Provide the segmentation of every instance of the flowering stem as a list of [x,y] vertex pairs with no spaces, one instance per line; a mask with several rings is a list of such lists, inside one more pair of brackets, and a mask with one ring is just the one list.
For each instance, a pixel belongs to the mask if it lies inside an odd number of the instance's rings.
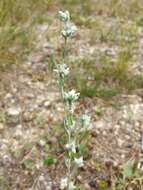
[[[64,113],[65,117],[64,122],[64,128],[67,135],[67,142],[65,147],[66,149],[65,159],[65,163],[67,168],[67,174],[65,178],[61,180],[61,184],[60,188],[62,189],[73,190],[77,189],[74,183],[75,179],[75,177],[78,167],[82,167],[83,165],[83,157],[79,157],[76,151],[77,148],[79,144],[79,140],[80,130],[77,129],[75,125],[76,124],[75,120],[75,116],[73,112],[73,104],[79,97],[79,93],[76,93],[75,89],[68,92],[65,91],[65,81],[66,77],[69,73],[69,69],[66,65],[65,63],[65,59],[67,52],[67,42],[68,38],[72,36],[76,30],[76,28],[70,21],[70,15],[68,11],[62,12],[64,11],[59,11],[59,18],[64,24],[63,29],[61,33],[64,38],[64,45],[62,49],[61,58],[61,63],[57,65],[57,69],[54,70],[58,73],[59,79],[58,77],[59,83],[59,87],[64,106]],[[88,121],[89,123],[89,118],[85,115],[82,120],[82,123],[85,122],[87,126]],[[78,156],[78,158],[75,157]]]
[[[72,109],[72,104],[70,103],[65,102],[64,97],[64,79],[61,77],[59,77],[59,85],[63,101],[64,105],[65,119],[66,120],[67,120],[69,125],[72,125],[73,116],[70,110]],[[67,188],[70,189],[70,183],[72,179],[71,179],[73,175],[72,174],[72,154],[70,150],[68,152],[68,157],[67,174]],[[64,37],[64,45],[62,53],[62,59],[61,61],[63,65],[65,62],[66,53],[67,47],[67,37]],[[67,125],[64,123],[64,127],[66,132],[68,136],[68,145],[71,142],[72,134],[71,130],[68,129],[69,126],[65,126]]]
[[[61,87],[61,91],[64,103],[65,117],[65,118],[69,123],[70,121],[70,125],[72,123],[71,120],[72,115],[71,114],[69,110],[72,109],[69,107],[72,107],[66,104],[68,103],[65,103],[64,98],[64,85],[62,82]],[[67,186],[69,190],[69,186],[71,181],[71,168],[72,156],[70,150],[68,153],[69,159],[67,169],[68,170],[67,175]],[[62,62],[65,63],[65,59],[67,47],[67,37],[65,37],[64,40],[64,45],[62,53]],[[68,143],[72,142],[71,141],[71,135],[72,137],[71,131],[67,129],[68,126],[64,126],[64,128],[65,128],[68,135]],[[65,125],[65,123],[63,124]]]
[[67,37],[64,37],[64,45],[62,53],[63,64],[65,62],[65,58],[67,47]]

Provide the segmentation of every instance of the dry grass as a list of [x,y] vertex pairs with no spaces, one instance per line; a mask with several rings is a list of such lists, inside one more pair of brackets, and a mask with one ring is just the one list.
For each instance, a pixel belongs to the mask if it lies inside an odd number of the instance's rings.
[[[90,92],[90,96],[101,94],[98,96],[110,96],[115,95],[119,92],[125,76],[130,76],[127,74],[130,69],[130,64],[133,61],[134,51],[138,51],[139,32],[138,34],[139,27],[142,25],[143,11],[143,4],[141,0],[137,1],[133,0],[128,1],[120,0],[96,0],[98,1],[90,0],[85,0],[84,2],[80,0],[61,0],[57,2],[53,2],[50,0],[23,0],[25,1],[17,0],[1,0],[0,3],[0,70],[8,68],[13,64],[18,64],[27,58],[27,55],[34,49],[33,43],[35,40],[35,26],[39,24],[51,22],[47,14],[55,16],[54,10],[67,9],[72,12],[72,18],[77,25],[80,25],[81,28],[90,29],[87,37],[90,45],[95,46],[102,44],[109,47],[118,46],[119,51],[117,54],[117,59],[113,62],[113,57],[108,56],[99,53],[98,58],[100,65],[96,64],[97,60],[94,59],[95,54],[91,57],[84,58],[84,61],[80,60],[77,62],[83,62],[82,66],[84,70],[88,70],[88,76],[75,78],[75,85],[79,88],[83,86],[82,83],[88,80],[91,75],[94,79],[91,84],[89,80],[89,87],[92,83],[93,89],[89,88],[81,90],[87,96],[87,91]],[[142,86],[142,76],[133,76],[133,81],[128,84],[128,89],[133,89]],[[109,84],[107,87],[106,92],[102,92],[105,84]],[[100,91],[100,93],[95,93],[95,91]],[[86,63],[91,62],[90,66]],[[102,90],[97,90],[97,87]],[[92,68],[98,68],[98,70],[94,69]],[[84,39],[80,39],[84,42]],[[51,40],[52,36],[49,37]]]
[[[47,13],[50,7],[50,2],[46,0],[23,0],[25,1],[17,0],[1,0],[0,3],[0,69],[4,69],[16,63],[20,63],[25,57],[33,47],[33,41],[35,36],[34,29],[35,24],[38,24],[38,22],[42,22],[46,16],[46,11]],[[43,16],[40,15],[44,12]]]

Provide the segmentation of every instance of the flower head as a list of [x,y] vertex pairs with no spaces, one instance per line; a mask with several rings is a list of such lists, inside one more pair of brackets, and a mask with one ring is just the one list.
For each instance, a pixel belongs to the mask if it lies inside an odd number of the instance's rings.
[[64,26],[61,32],[61,33],[65,39],[66,38],[71,36],[77,31],[77,27],[73,24],[70,22],[70,13],[67,11],[59,11],[59,18],[64,24]]
[[83,161],[83,157],[79,157],[81,158],[75,158],[74,160],[77,166],[79,167],[83,167],[84,165]]
[[70,103],[70,104],[74,101],[76,101],[79,97],[80,93],[76,93],[76,91],[74,90],[72,90],[68,92],[64,92],[64,100]]
[[73,24],[69,22],[69,23],[66,24],[61,32],[64,38],[65,37],[66,38],[71,36],[77,31],[77,27]]
[[62,180],[61,178],[60,189],[65,189],[67,187],[68,183],[68,178],[63,178]]
[[73,140],[67,144],[66,145],[65,147],[69,150],[74,153],[76,153],[76,144],[74,140]]
[[58,64],[56,69],[54,71],[57,73],[63,78],[69,74],[69,68],[65,65],[67,64]]
[[66,22],[70,21],[70,15],[69,11],[59,11],[58,16],[59,14],[59,18],[62,22]]

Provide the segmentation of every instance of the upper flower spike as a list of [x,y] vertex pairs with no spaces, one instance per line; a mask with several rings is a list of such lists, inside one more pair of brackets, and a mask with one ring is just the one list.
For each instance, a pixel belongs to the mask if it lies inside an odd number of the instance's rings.
[[61,32],[64,37],[69,37],[73,35],[77,30],[77,27],[73,24],[69,22],[69,23],[66,24]]
[[59,19],[64,23],[63,30],[62,28],[61,34],[62,34],[64,38],[70,37],[77,31],[77,27],[72,23],[70,21],[70,13],[67,11],[59,11],[59,15],[58,13],[59,17]]
[[70,21],[70,15],[69,11],[59,11],[58,16],[59,14],[59,18],[62,22],[66,22],[65,23]]

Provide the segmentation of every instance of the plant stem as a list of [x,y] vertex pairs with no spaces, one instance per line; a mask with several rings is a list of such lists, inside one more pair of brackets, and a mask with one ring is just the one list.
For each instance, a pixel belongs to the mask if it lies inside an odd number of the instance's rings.
[[[68,125],[72,125],[72,123],[73,117],[71,112],[70,111],[71,107],[72,109],[72,105],[65,102],[64,99],[64,80],[60,75],[59,77],[59,86],[61,93],[62,98],[64,106],[65,118],[68,124]],[[71,173],[72,167],[72,155],[70,149],[68,152],[68,159],[67,174],[68,183],[67,186],[69,190],[69,186],[71,181],[72,174],[71,176],[72,171]],[[67,38],[64,38],[64,45],[62,53],[62,59],[61,61],[63,65],[65,63],[65,59],[67,46]],[[67,143],[69,144],[71,142],[72,134],[71,130],[69,130],[69,126],[65,126],[67,125],[64,123],[64,127],[68,137],[67,141],[68,141]]]
[[67,47],[67,37],[64,37],[64,45],[62,53],[62,60],[64,64],[65,60],[65,59]]

